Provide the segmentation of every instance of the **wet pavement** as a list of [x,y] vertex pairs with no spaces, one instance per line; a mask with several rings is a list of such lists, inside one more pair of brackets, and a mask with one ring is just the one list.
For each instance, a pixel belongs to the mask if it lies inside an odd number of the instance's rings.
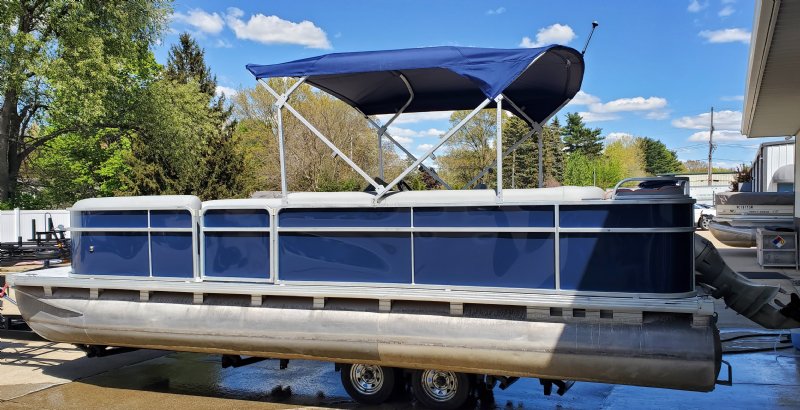
[[[308,361],[291,361],[287,369],[280,371],[278,361],[266,361],[239,368],[221,369],[219,356],[185,353],[171,353],[164,356],[115,369],[71,383],[53,387],[0,403],[3,409],[31,408],[46,409],[214,408],[275,409],[311,407],[400,409],[415,408],[410,397],[377,407],[360,405],[351,400],[344,391],[332,364]],[[487,409],[609,409],[654,408],[707,409],[722,406],[733,409],[771,408],[782,409],[800,409],[800,396],[796,395],[800,384],[799,353],[792,348],[760,353],[732,355],[724,357],[733,364],[734,386],[719,386],[711,393],[688,392],[579,382],[563,396],[544,396],[537,379],[523,379],[504,391],[496,389],[494,403],[475,402],[471,407]],[[776,347],[775,337],[766,336],[725,345],[730,348]],[[90,359],[98,364],[113,358]]]

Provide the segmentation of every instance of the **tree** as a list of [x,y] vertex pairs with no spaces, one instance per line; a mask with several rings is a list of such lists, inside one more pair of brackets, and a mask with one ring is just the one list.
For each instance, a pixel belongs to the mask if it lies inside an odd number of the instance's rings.
[[104,130],[93,134],[85,135],[74,133],[69,133],[54,139],[48,144],[32,153],[20,177],[21,188],[16,194],[14,206],[42,209],[66,207],[83,198],[111,196],[126,190],[121,176],[132,172],[125,160],[129,154],[131,147],[130,133],[121,133],[116,130]]
[[[708,169],[708,162],[701,160],[688,160],[683,162],[683,168],[689,173],[706,173]],[[735,168],[721,167],[712,167],[712,172],[717,173],[717,172],[726,173],[731,172],[735,172]]]
[[198,84],[194,82],[183,84],[164,79],[155,82],[141,92],[139,99],[142,103],[136,111],[131,113],[140,123],[135,133],[131,137],[131,150],[125,159],[131,172],[121,176],[126,188],[125,194],[141,195],[194,194],[205,173],[197,171],[201,163],[203,148],[198,136],[206,136],[216,131],[220,115],[209,109],[207,96],[199,91]]
[[210,70],[205,63],[204,52],[199,46],[195,40],[191,38],[190,33],[182,33],[179,37],[179,43],[171,46],[168,55],[168,59],[165,71],[165,77],[174,81],[181,83],[186,84],[192,81],[198,83],[200,92],[205,93],[211,100],[214,96],[216,91],[216,76],[213,76]]
[[734,192],[738,192],[740,189],[743,183],[752,182],[752,167],[749,165],[743,163],[735,168],[734,172],[736,173],[735,180],[731,184],[731,190]]
[[707,161],[697,160],[686,160],[683,164],[686,169],[688,173],[694,173],[707,172],[708,165]]
[[577,152],[569,155],[564,168],[564,182],[566,185],[587,186],[597,186],[603,188],[608,188],[612,187],[623,178],[623,169],[621,164],[615,159],[604,156],[600,156],[593,159],[579,152]]
[[[505,159],[504,164],[504,186],[514,188],[533,188],[538,187],[539,133],[536,133]],[[551,123],[544,126],[541,135],[543,146],[543,165],[545,186],[552,186],[559,185],[563,178],[563,144],[561,140],[561,127],[556,117]],[[530,131],[530,126],[522,119],[515,117],[510,117],[503,123],[503,141],[504,147],[510,147]]]
[[[234,98],[234,112],[239,121],[236,128],[237,149],[243,158],[245,179],[243,185],[245,190],[280,190],[280,160],[278,154],[276,115],[273,98],[262,86],[239,91]],[[332,151],[288,111],[283,110],[283,118],[288,185],[289,191],[326,191],[363,190],[367,183],[341,159],[332,155]],[[310,86],[302,85],[290,96],[288,102],[360,167],[368,171],[377,169],[376,133],[368,124],[365,118],[345,103],[324,93],[314,91]],[[384,152],[384,161],[387,180],[393,179],[409,162],[399,158],[391,149]],[[281,94],[291,85],[293,80],[274,78],[269,80],[269,85]]]
[[543,126],[543,139],[544,157],[543,162],[545,186],[555,186],[560,185],[563,180],[564,164],[564,154],[565,148],[562,139],[562,128],[556,116],[551,123]]
[[104,129],[127,129],[132,125],[124,122],[125,114],[130,107],[130,91],[152,78],[156,68],[149,48],[155,41],[166,23],[169,11],[168,2],[161,0],[130,0],[111,2],[96,0],[54,0],[26,1],[5,1],[0,7],[0,96],[0,201],[13,199],[23,162],[35,151],[59,136],[71,133],[90,135]]
[[567,113],[567,122],[563,129],[563,140],[567,153],[579,152],[591,159],[599,156],[603,149],[603,139],[600,135],[602,131],[600,128],[591,129],[586,126],[581,116],[577,113]]
[[[462,127],[446,144],[447,152],[438,156],[437,161],[442,171],[442,177],[455,188],[459,188],[465,185],[496,159],[496,152],[493,142],[496,137],[496,109],[486,109],[481,111]],[[450,118],[451,125],[456,125],[468,115],[470,111],[455,111]],[[493,173],[488,173],[475,183],[484,183],[488,186],[493,187],[496,180]]]
[[165,78],[181,84],[196,84],[200,93],[205,94],[210,115],[209,117],[217,126],[208,136],[197,132],[197,143],[202,147],[197,166],[202,176],[196,180],[197,184],[192,191],[204,200],[243,196],[247,195],[242,189],[243,158],[235,147],[234,131],[237,123],[231,119],[232,107],[226,107],[225,96],[215,98],[217,82],[204,60],[204,52],[187,32],[179,36],[179,43],[171,47],[165,72]]
[[[504,182],[504,186],[512,188],[531,188],[536,187],[538,176],[538,147],[537,142],[539,137],[537,133],[521,144],[518,148],[505,158],[503,164]],[[511,147],[530,132],[531,128],[525,121],[518,117],[511,116],[503,120],[503,148]]]
[[608,144],[604,151],[604,156],[610,158],[619,163],[622,169],[622,178],[639,177],[647,175],[645,168],[644,152],[642,150],[642,145],[637,138],[625,136]]
[[677,154],[673,151],[668,150],[665,144],[660,141],[647,137],[641,137],[639,141],[644,156],[645,170],[649,175],[656,175],[668,173],[673,173],[681,171],[683,167],[682,163],[677,158]]

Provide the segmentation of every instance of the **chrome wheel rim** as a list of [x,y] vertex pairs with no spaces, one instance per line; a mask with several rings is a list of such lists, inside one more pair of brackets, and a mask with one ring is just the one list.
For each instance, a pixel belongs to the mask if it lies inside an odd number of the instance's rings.
[[426,395],[437,402],[445,402],[455,397],[458,387],[458,379],[455,373],[451,371],[425,370],[422,374],[422,382],[421,384]]
[[350,377],[352,386],[360,393],[366,395],[372,395],[381,390],[384,382],[384,376],[382,367],[377,365],[357,364],[353,364],[350,370]]

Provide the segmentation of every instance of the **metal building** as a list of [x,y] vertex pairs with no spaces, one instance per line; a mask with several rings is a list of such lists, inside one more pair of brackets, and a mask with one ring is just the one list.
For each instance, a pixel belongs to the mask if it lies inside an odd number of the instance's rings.
[[752,177],[752,188],[754,192],[794,192],[794,172],[795,144],[793,140],[791,141],[782,141],[762,143],[753,161],[751,173]]

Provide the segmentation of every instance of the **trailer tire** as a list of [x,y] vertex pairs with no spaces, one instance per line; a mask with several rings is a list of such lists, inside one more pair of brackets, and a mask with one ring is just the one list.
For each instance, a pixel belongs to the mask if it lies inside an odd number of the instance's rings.
[[709,230],[710,223],[712,218],[706,215],[701,215],[701,216],[698,222],[698,227],[702,230]]
[[340,369],[342,385],[350,397],[360,403],[374,405],[380,404],[387,401],[395,390],[396,383],[395,378],[397,371],[393,368],[385,367],[377,365],[359,364],[343,364]]
[[471,378],[466,374],[457,372],[426,369],[428,370],[417,370],[413,371],[411,383],[414,396],[421,405],[425,408],[441,410],[454,410],[463,406],[468,399],[471,389]]

